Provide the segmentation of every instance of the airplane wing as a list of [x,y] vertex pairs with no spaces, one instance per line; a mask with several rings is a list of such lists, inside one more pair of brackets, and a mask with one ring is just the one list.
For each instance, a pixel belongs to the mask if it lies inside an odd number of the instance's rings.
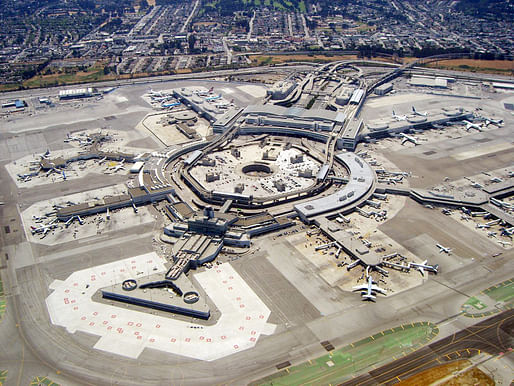
[[402,143],[401,141],[401,145],[405,145],[403,144],[409,140],[407,138],[403,138]]
[[360,290],[367,291],[368,287],[367,285],[361,285],[359,286],[354,286],[352,289],[352,291],[356,291]]
[[372,285],[371,288],[373,291],[379,292],[383,294],[387,293],[386,292],[386,290],[381,288],[381,287],[374,285]]
[[423,267],[419,266],[418,265],[417,269],[422,275],[423,276],[425,275],[425,271]]

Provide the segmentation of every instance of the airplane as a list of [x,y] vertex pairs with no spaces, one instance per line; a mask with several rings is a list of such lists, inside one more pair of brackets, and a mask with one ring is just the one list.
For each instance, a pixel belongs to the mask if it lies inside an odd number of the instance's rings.
[[220,94],[216,96],[211,96],[204,99],[207,101],[212,101],[222,98],[222,95]]
[[164,96],[163,95],[162,91],[153,91],[153,89],[150,89],[148,93],[148,95],[153,96],[160,97]]
[[461,211],[465,214],[467,215],[471,215],[471,211],[470,209],[465,207],[461,207]]
[[445,247],[440,244],[436,244],[436,245],[439,249],[439,253],[446,252],[444,253],[451,254],[452,250],[451,248]]
[[99,160],[98,164],[100,165],[105,161],[107,157],[103,157],[103,158]]
[[461,215],[461,220],[463,220],[467,221],[471,219],[470,217],[464,214]]
[[499,183],[503,182],[503,179],[499,177],[494,177],[490,179],[490,182],[495,183]]
[[446,215],[450,215],[452,214],[452,210],[451,209],[443,208],[441,212]]
[[393,109],[392,113],[392,117],[398,121],[403,121],[407,119],[407,116],[405,115],[397,115],[394,111]]
[[496,238],[496,236],[497,232],[496,232],[491,231],[487,233],[488,237],[491,237]]
[[400,135],[403,139],[401,144],[404,145],[404,143],[408,141],[409,142],[413,143],[415,146],[419,144],[418,141],[418,139],[412,136],[410,136],[404,133],[400,133]]
[[412,106],[412,111],[414,115],[423,116],[427,116],[428,114],[428,112],[421,113],[416,110],[414,106]]
[[501,241],[503,240],[498,240],[498,241],[502,246],[506,246],[511,245],[513,244],[511,242]]
[[489,229],[490,227],[490,225],[486,224],[477,224],[476,227],[478,229]]
[[173,98],[172,96],[163,96],[161,97],[151,97],[153,101],[158,102],[164,102]]
[[472,123],[472,122],[466,120],[462,121],[466,124],[466,131],[468,131],[471,129],[475,129],[481,132],[482,130],[483,132],[483,128],[481,124]]
[[421,276],[425,276],[425,270],[432,272],[436,274],[437,274],[439,268],[438,264],[433,265],[429,265],[427,260],[426,260],[421,263],[422,264],[411,262],[410,262],[408,266],[416,268],[423,275]]
[[109,167],[105,170],[112,170],[113,173],[115,173],[119,170],[125,170],[124,164],[125,160],[126,159],[122,159],[116,166]]
[[208,91],[209,94],[213,92],[214,88],[215,87],[211,87]]
[[64,169],[62,172],[63,180],[66,180],[67,179]]
[[378,292],[384,294],[386,293],[386,291],[378,286],[375,285],[371,276],[368,276],[367,280],[367,284],[365,285],[356,286],[352,288],[352,291],[361,291],[361,295],[363,299],[364,300],[368,300],[373,301],[377,298],[376,297],[373,292]]
[[46,225],[38,228],[33,226],[30,226],[31,230],[31,232],[33,235],[39,233],[44,233],[42,234],[46,235],[46,233],[52,229],[56,228],[59,225],[55,224],[49,224],[51,225]]
[[172,108],[180,105],[182,103],[178,102],[175,102],[171,103],[165,103],[161,104],[161,108]]
[[504,236],[511,237],[514,233],[514,227],[510,227],[512,228],[501,228],[501,235]]
[[502,201],[491,197],[490,199],[491,203],[501,208],[505,208],[512,209],[513,207],[513,205]]
[[44,159],[48,158],[48,157],[50,154],[50,152],[48,148],[47,151],[42,155],[40,156]]
[[504,121],[502,120],[504,119],[498,119],[498,120],[490,118],[487,118],[485,122],[486,127],[487,126],[491,124],[496,125],[498,127],[503,126]]

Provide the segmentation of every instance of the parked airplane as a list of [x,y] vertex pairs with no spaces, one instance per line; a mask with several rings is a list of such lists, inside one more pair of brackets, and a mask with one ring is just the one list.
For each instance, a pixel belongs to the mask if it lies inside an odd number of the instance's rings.
[[491,124],[496,125],[498,127],[503,126],[504,121],[502,120],[504,119],[498,119],[486,118],[485,125],[487,126]]
[[501,230],[501,234],[502,236],[506,236],[508,237],[513,235],[514,233],[514,227],[510,227],[512,228],[502,228]]
[[444,247],[444,246],[440,244],[436,244],[436,245],[439,249],[439,253],[445,252],[443,253],[451,254],[452,250],[452,249],[448,247]]
[[487,233],[488,237],[491,237],[496,238],[496,236],[497,232],[496,232],[491,231]]
[[162,91],[153,91],[153,89],[150,89],[148,93],[148,95],[157,97],[161,97],[163,96]]
[[495,183],[499,183],[503,182],[503,179],[499,177],[494,177],[490,179],[490,182]]
[[410,261],[409,266],[416,268],[424,277],[425,274],[425,270],[437,274],[439,268],[438,264],[433,265],[429,265],[427,260],[426,260],[421,263],[422,264],[411,262]]
[[412,106],[412,110],[413,114],[420,116],[427,116],[428,114],[428,112],[425,112],[421,113],[416,110],[414,106]]
[[386,291],[378,286],[374,285],[374,283],[371,274],[367,279],[367,284],[365,285],[356,286],[352,288],[352,291],[361,291],[361,295],[364,301],[365,300],[369,300],[373,301],[377,298],[376,297],[375,293],[378,292],[384,294],[386,293]]
[[483,132],[483,128],[481,124],[472,123],[472,122],[466,120],[462,121],[466,124],[466,131],[468,131],[471,129],[475,129],[481,132],[482,130]]
[[103,157],[103,158],[99,160],[98,164],[100,165],[105,161],[107,157]]
[[172,108],[180,105],[182,103],[178,102],[175,102],[171,103],[165,103],[161,104],[161,108]]
[[47,225],[37,228],[33,226],[31,226],[31,232],[34,236],[34,234],[42,233],[45,235],[52,229],[56,228],[59,225],[55,224],[49,224],[51,225]]
[[63,169],[62,174],[63,180],[66,180],[67,178],[64,170]]
[[211,96],[204,99],[207,101],[212,101],[222,98],[222,95],[220,94],[216,96]]
[[461,220],[467,221],[471,219],[470,217],[464,214],[461,215]]
[[418,139],[412,136],[410,136],[404,133],[400,133],[400,136],[403,138],[401,144],[404,145],[404,143],[408,141],[414,144],[415,146],[419,144],[418,141]]
[[513,244],[511,242],[501,241],[503,240],[498,240],[498,241],[502,246],[506,246],[511,245]]
[[398,121],[403,121],[407,119],[407,116],[405,115],[397,115],[394,111],[393,109],[392,113],[392,117]]
[[486,224],[477,224],[476,227],[478,229],[486,229],[490,228],[490,225]]
[[513,207],[513,205],[500,200],[494,198],[490,198],[491,203],[501,208],[505,208],[512,209]]
[[124,166],[124,161],[126,160],[122,159],[120,163],[119,163],[115,166],[112,168],[113,173],[115,173],[119,170],[123,170],[125,169]]

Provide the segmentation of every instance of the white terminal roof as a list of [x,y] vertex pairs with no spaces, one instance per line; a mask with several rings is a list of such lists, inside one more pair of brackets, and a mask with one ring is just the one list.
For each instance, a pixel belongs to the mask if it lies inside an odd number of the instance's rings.
[[275,105],[250,105],[244,109],[244,114],[249,115],[273,115],[295,119],[318,120],[326,120],[339,123],[343,123],[345,119],[345,113],[327,110],[315,109],[309,110],[297,107],[292,107],[288,108]]
[[323,213],[339,209],[349,205],[357,201],[369,191],[373,184],[374,180],[374,172],[368,164],[355,154],[350,152],[344,152],[336,155],[335,158],[345,166],[350,171],[350,180],[342,189],[330,195],[306,202],[295,205],[294,207],[301,217],[306,218],[312,217]]

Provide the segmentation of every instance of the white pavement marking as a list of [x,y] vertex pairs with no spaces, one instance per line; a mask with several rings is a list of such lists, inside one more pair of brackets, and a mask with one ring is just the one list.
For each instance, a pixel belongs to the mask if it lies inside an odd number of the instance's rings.
[[153,273],[166,272],[165,260],[154,252],[86,269],[72,273],[65,281],[55,280],[50,284],[50,289],[55,290],[45,299],[52,323],[66,328],[68,332],[82,331],[101,336],[94,348],[136,359],[146,347],[201,360],[212,361],[255,346],[261,334],[270,335],[275,331],[276,325],[267,322],[271,312],[228,262],[194,276],[221,312],[221,317],[215,325],[210,326],[196,325],[192,323],[124,308],[92,301],[92,296],[98,289],[115,284],[136,276],[137,272]]

